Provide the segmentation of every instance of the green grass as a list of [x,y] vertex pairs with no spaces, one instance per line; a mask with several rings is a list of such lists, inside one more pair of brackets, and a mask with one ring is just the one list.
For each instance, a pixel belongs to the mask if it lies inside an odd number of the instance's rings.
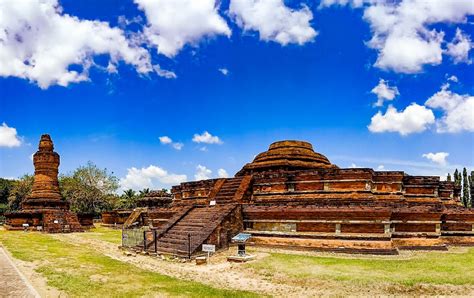
[[367,259],[357,258],[322,257],[273,253],[268,257],[256,262],[246,265],[256,270],[260,274],[270,277],[277,272],[280,278],[287,278],[297,283],[306,283],[312,280],[330,280],[355,282],[363,284],[375,284],[382,281],[408,286],[412,286],[421,283],[440,285],[446,284],[457,285],[474,285],[474,247],[463,253],[421,252],[411,259],[399,260],[376,258]]
[[32,232],[26,233],[0,230],[0,241],[12,254],[15,258],[29,262],[34,262],[38,265],[36,271],[41,273],[47,280],[48,284],[74,297],[134,297],[159,295],[160,296],[207,297],[255,297],[254,293],[219,289],[198,283],[181,280],[138,268],[133,265],[116,260],[101,254],[88,247],[70,244],[56,239],[46,234]]
[[105,241],[114,244],[121,245],[121,237],[122,233],[121,229],[115,229],[104,227],[101,226],[97,224],[94,228],[89,231],[80,235],[84,238],[95,239]]

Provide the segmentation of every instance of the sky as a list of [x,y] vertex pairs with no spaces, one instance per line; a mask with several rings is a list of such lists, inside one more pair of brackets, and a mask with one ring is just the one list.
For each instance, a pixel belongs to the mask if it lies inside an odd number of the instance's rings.
[[0,0],[0,177],[15,178],[33,172],[32,154],[36,151],[41,134],[49,133],[61,158],[60,172],[66,174],[91,161],[101,168],[106,168],[120,179],[120,189],[168,188],[181,182],[220,177],[231,177],[274,141],[292,139],[310,141],[315,149],[341,168],[366,167],[382,170],[400,170],[412,175],[444,175],[462,167],[474,170],[474,73],[473,68],[474,4],[469,0],[435,1],[413,0],[317,0],[297,1],[269,0],[81,0]]

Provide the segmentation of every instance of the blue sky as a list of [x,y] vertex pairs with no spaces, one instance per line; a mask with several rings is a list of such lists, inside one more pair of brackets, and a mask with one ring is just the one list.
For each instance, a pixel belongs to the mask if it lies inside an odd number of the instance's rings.
[[[443,175],[457,167],[474,165],[474,85],[472,45],[474,6],[463,0],[449,2],[401,1],[314,1],[246,0],[186,2],[190,0],[81,1],[28,0],[28,6],[5,0],[0,6],[8,17],[0,21],[0,30],[7,33],[0,37],[0,125],[0,177],[14,177],[33,172],[31,154],[35,152],[41,134],[50,133],[61,156],[61,173],[68,173],[89,160],[114,172],[122,181],[123,188],[167,187],[180,181],[232,175],[272,142],[284,139],[298,139],[310,141],[316,150],[341,167],[369,167],[382,170],[403,170],[412,175]],[[409,15],[405,11],[417,11],[418,16]],[[25,27],[36,29],[36,34],[31,34]]]

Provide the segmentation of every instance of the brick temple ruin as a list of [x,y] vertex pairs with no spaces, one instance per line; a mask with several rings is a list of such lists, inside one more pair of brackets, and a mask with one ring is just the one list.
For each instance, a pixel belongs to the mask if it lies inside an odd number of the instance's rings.
[[50,233],[73,232],[77,232],[84,231],[76,214],[69,210],[69,202],[63,199],[59,189],[58,174],[58,170],[60,162],[60,157],[58,153],[54,151],[54,145],[49,135],[45,134],[41,136],[38,150],[33,156],[33,161],[35,169],[34,177],[34,181],[31,194],[21,203],[21,211],[6,213],[6,221],[5,228],[11,230],[17,230],[30,229],[39,230]]
[[139,224],[152,227],[145,234],[144,249],[153,252],[182,256],[199,252],[202,244],[214,244],[219,248],[228,247],[233,236],[240,232],[251,233],[254,244],[277,247],[364,253],[395,254],[400,249],[446,249],[446,245],[474,245],[474,211],[460,206],[460,188],[452,183],[433,176],[412,176],[400,171],[378,171],[368,168],[340,168],[330,162],[324,155],[314,152],[312,144],[301,141],[281,141],[271,144],[268,151],[258,154],[252,162],[247,164],[232,178],[213,179],[183,183],[171,189],[172,202],[166,205],[135,209],[127,220],[128,225]]

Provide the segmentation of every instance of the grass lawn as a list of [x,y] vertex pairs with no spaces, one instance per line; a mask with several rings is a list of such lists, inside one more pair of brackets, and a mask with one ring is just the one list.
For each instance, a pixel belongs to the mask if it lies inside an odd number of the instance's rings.
[[96,223],[95,228],[94,228],[89,231],[85,233],[81,234],[81,236],[85,238],[101,240],[106,241],[113,244],[121,245],[121,237],[122,233],[121,229],[115,229],[103,227]]
[[440,285],[450,284],[455,285],[474,285],[474,247],[463,253],[418,252],[413,258],[393,260],[393,259],[325,257],[272,253],[269,257],[246,265],[254,269],[259,273],[271,278],[277,273],[280,280],[287,280],[299,284],[306,284],[312,280],[329,280],[355,282],[361,284],[375,284],[383,281],[407,286],[411,286],[421,283]]
[[[199,283],[181,280],[141,269],[130,264],[118,261],[97,252],[91,248],[66,243],[55,239],[49,235],[33,232],[26,233],[0,230],[0,243],[10,251],[15,258],[29,262],[34,262],[38,265],[36,271],[45,276],[49,285],[63,291],[73,297],[126,297],[153,296],[216,297],[256,297],[252,293],[219,289],[213,288]],[[112,235],[116,230],[99,232],[104,237],[116,241]]]

